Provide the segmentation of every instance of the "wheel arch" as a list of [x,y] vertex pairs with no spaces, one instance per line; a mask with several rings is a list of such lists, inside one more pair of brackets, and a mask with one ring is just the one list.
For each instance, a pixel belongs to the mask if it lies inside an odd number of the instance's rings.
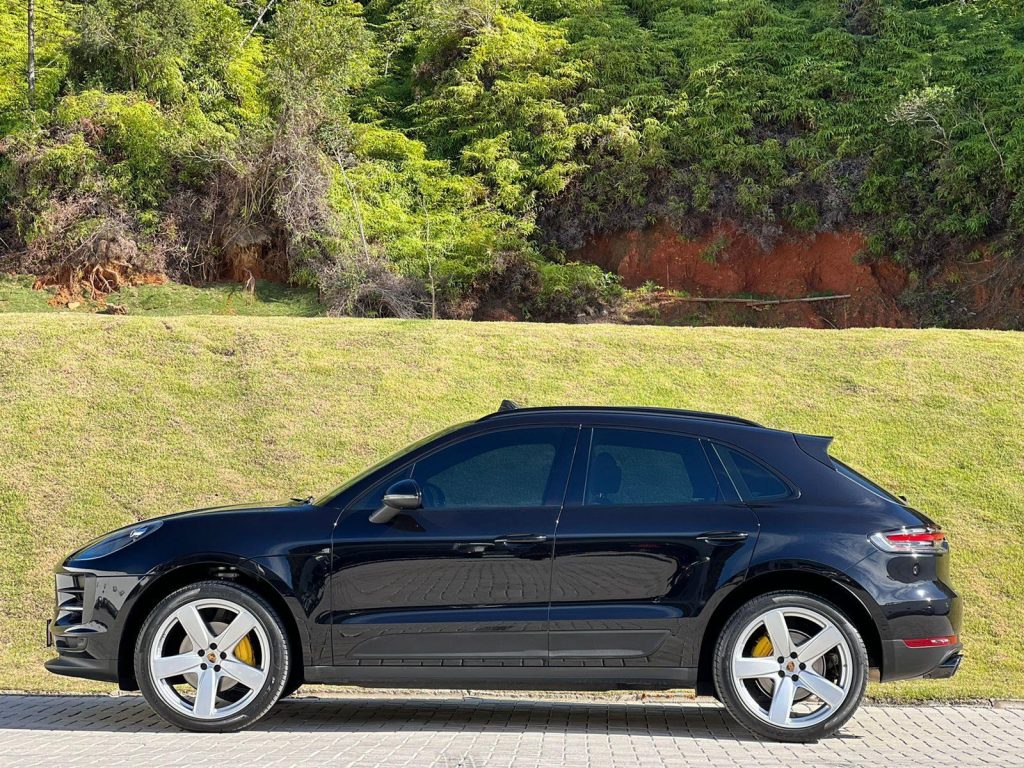
[[138,636],[147,617],[159,602],[178,589],[200,581],[216,580],[245,586],[263,597],[277,613],[285,629],[292,659],[289,684],[302,682],[306,649],[306,639],[280,589],[246,565],[248,561],[223,559],[197,561],[180,564],[163,572],[151,580],[133,601],[123,625],[118,645],[117,665],[118,685],[121,690],[137,690],[139,686],[134,673],[134,653]]
[[829,601],[844,613],[859,632],[865,643],[870,667],[881,670],[883,663],[882,641],[877,624],[870,610],[855,592],[854,588],[814,570],[793,568],[766,572],[749,579],[729,592],[713,610],[703,630],[699,652],[696,690],[699,695],[715,695],[712,668],[715,648],[718,638],[728,619],[741,605],[758,596],[775,591],[793,591],[809,593]]

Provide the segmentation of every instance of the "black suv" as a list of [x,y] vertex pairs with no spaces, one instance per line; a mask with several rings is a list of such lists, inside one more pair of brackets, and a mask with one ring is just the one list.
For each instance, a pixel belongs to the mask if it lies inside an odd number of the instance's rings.
[[172,723],[197,731],[227,731],[247,727],[304,682],[376,686],[523,689],[692,688],[717,697],[749,730],[779,740],[809,741],[834,732],[853,714],[871,673],[882,681],[954,675],[960,660],[960,600],[948,584],[949,556],[945,536],[932,521],[829,455],[830,439],[768,429],[740,418],[668,409],[572,407],[518,408],[507,401],[499,412],[431,436],[373,467],[322,498],[185,512],[132,525],[95,540],[67,558],[56,574],[56,609],[47,633],[60,655],[45,664],[52,672],[115,682],[123,689],[140,689],[155,710]]

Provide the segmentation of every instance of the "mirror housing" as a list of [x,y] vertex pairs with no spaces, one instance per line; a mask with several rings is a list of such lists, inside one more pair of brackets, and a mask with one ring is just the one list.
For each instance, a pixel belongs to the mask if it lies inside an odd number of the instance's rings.
[[422,492],[417,482],[408,478],[397,482],[388,488],[383,497],[383,506],[369,516],[370,523],[382,524],[389,522],[400,512],[418,509],[422,507]]

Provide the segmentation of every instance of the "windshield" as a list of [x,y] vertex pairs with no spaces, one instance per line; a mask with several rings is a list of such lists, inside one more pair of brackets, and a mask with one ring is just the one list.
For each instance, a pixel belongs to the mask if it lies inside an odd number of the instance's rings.
[[897,497],[890,493],[842,462],[830,456],[834,466],[838,472],[869,491],[876,494],[889,501],[893,502],[902,506],[906,506],[906,501]]
[[323,506],[330,503],[337,496],[355,484],[361,481],[378,470],[408,454],[422,446],[462,427],[466,424],[457,424],[429,435],[397,451],[351,478],[341,485],[335,488],[323,496],[315,500],[314,505]]

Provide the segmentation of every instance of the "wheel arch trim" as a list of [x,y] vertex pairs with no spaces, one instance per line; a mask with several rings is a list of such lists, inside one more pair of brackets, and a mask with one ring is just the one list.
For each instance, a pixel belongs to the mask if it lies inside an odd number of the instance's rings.
[[138,636],[147,616],[162,599],[176,590],[195,582],[211,579],[237,583],[254,591],[266,600],[277,612],[286,630],[293,657],[292,676],[302,676],[304,659],[311,658],[308,631],[303,620],[296,615],[295,596],[285,581],[277,574],[254,560],[233,555],[218,553],[208,553],[165,564],[161,568],[143,576],[124,607],[127,612],[122,624],[118,642],[117,665],[118,686],[123,690],[138,690],[134,669],[134,651]]
[[809,593],[833,603],[846,614],[863,638],[868,654],[869,666],[881,671],[884,663],[884,620],[880,611],[863,588],[848,576],[833,569],[810,563],[788,563],[784,565],[763,565],[749,571],[745,580],[741,583],[721,592],[716,601],[706,609],[707,617],[702,628],[697,664],[697,694],[714,695],[712,668],[715,645],[728,618],[744,603],[762,594],[777,591],[792,591]]

